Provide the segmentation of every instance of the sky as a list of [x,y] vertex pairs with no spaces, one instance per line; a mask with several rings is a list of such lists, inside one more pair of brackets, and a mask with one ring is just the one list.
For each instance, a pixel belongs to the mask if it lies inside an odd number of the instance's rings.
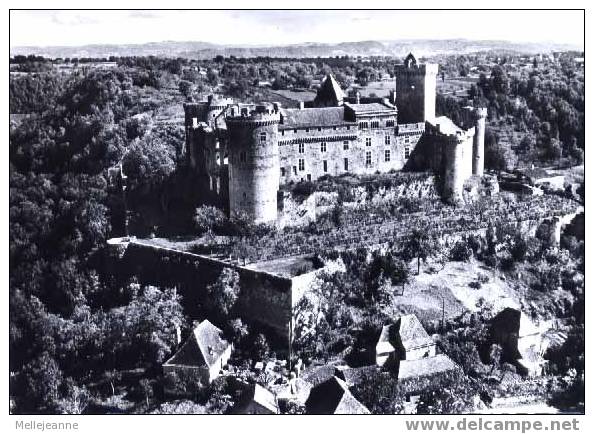
[[281,45],[308,42],[346,42],[371,40],[426,39],[440,39],[461,38],[477,40],[506,40],[516,42],[546,42],[565,43],[583,47],[584,23],[582,11],[513,11],[329,11],[173,11],[142,10],[92,11],[54,11],[11,10],[10,15],[10,46],[76,46],[90,44],[129,44],[166,41],[199,41],[230,45]]

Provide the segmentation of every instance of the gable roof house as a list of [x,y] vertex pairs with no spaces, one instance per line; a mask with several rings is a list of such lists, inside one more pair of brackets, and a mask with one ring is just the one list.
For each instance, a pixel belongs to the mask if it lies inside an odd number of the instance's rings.
[[277,398],[275,394],[258,384],[253,384],[248,387],[232,410],[232,414],[279,414]]
[[427,333],[414,313],[400,317],[395,323],[386,325],[382,329],[380,336],[376,345],[376,363],[379,367],[394,364],[401,360],[415,360],[427,357],[433,357],[436,353],[436,347],[435,343]]
[[163,369],[166,383],[173,384],[180,382],[185,386],[194,385],[207,385],[217,378],[230,357],[233,346],[223,338],[222,331],[207,320],[204,320],[194,329],[188,339],[172,357],[163,364]]
[[345,382],[334,376],[312,388],[309,397],[305,403],[307,414],[370,414],[369,410],[354,397],[349,390]]

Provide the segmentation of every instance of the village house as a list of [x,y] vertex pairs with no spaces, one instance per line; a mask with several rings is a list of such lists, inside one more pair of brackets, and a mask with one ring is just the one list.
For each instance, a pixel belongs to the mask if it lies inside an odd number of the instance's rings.
[[425,330],[417,318],[414,314],[401,316],[395,323],[386,325],[382,329],[376,347],[376,364],[381,367],[392,367],[397,365],[400,360],[415,360],[423,358],[436,356],[436,347],[434,342]]
[[256,414],[260,415],[265,414],[279,414],[278,402],[275,394],[258,384],[253,384],[248,387],[232,410],[232,414]]
[[306,412],[309,414],[370,414],[369,410],[354,397],[349,390],[345,382],[334,376],[312,388],[309,397],[306,402]]
[[187,340],[173,356],[163,364],[163,372],[167,384],[175,384],[180,382],[186,386],[209,384],[220,375],[221,371],[230,357],[233,346],[222,337],[222,331],[207,320],[204,320],[195,328]]

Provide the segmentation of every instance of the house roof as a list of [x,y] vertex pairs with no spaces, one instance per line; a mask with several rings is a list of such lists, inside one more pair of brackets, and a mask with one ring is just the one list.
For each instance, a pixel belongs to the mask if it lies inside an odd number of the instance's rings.
[[216,363],[224,352],[231,344],[222,338],[222,331],[207,320],[204,320],[195,328],[189,338],[178,351],[164,364],[169,365],[196,366],[206,366],[211,367]]
[[344,93],[335,79],[331,74],[328,74],[323,81],[317,95],[314,100],[314,104],[328,105],[330,104],[334,105],[338,102],[343,101],[345,96]]
[[233,409],[233,414],[240,414],[244,412],[251,403],[255,403],[266,409],[272,414],[278,414],[279,412],[276,396],[275,394],[258,384],[252,384],[247,389]]
[[326,107],[295,109],[286,109],[282,110],[283,118],[283,122],[279,127],[279,129],[285,129],[309,127],[347,125],[354,125],[354,122],[345,121],[344,116],[344,107]]
[[418,319],[415,314],[403,315],[393,324],[385,325],[382,329],[380,336],[376,345],[376,352],[380,353],[393,352],[398,345],[398,339],[401,343],[405,350],[409,350],[433,344],[433,341],[427,333]]
[[370,366],[365,366],[353,368],[348,366],[337,366],[335,369],[335,376],[340,379],[344,381],[348,385],[355,385],[361,383],[365,379],[366,375],[371,375],[380,371],[376,365],[368,365]]
[[369,410],[358,401],[354,397],[350,392],[345,382],[334,376],[324,382],[312,388],[310,395],[306,402],[306,409],[308,413],[313,414],[370,414]]
[[352,103],[346,103],[345,105],[352,109],[357,115],[370,114],[380,113],[385,114],[390,114],[395,113],[395,108],[384,104],[379,102],[372,102],[368,103],[358,103],[360,104]]
[[435,356],[414,360],[401,360],[399,365],[398,376],[399,380],[418,377],[429,376],[450,371],[454,371],[460,369],[458,365],[452,361],[449,357],[444,354],[439,354]]

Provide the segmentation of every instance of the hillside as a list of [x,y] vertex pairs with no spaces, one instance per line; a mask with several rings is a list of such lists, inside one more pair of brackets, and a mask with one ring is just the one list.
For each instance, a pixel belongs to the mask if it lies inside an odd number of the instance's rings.
[[290,45],[274,46],[221,45],[199,41],[166,41],[141,44],[121,44],[115,45],[103,44],[76,46],[17,46],[10,49],[10,56],[35,54],[53,58],[82,57],[139,56],[183,57],[201,59],[207,59],[218,55],[242,57],[292,57],[301,58],[305,57],[366,56],[403,56],[412,50],[419,56],[430,56],[438,53],[443,54],[454,53],[461,54],[482,51],[493,51],[535,53],[556,51],[581,50],[581,48],[565,44],[543,43],[520,43],[505,41],[474,41],[463,39],[439,40],[420,39],[416,40],[380,41],[366,41],[334,43],[305,43]]

